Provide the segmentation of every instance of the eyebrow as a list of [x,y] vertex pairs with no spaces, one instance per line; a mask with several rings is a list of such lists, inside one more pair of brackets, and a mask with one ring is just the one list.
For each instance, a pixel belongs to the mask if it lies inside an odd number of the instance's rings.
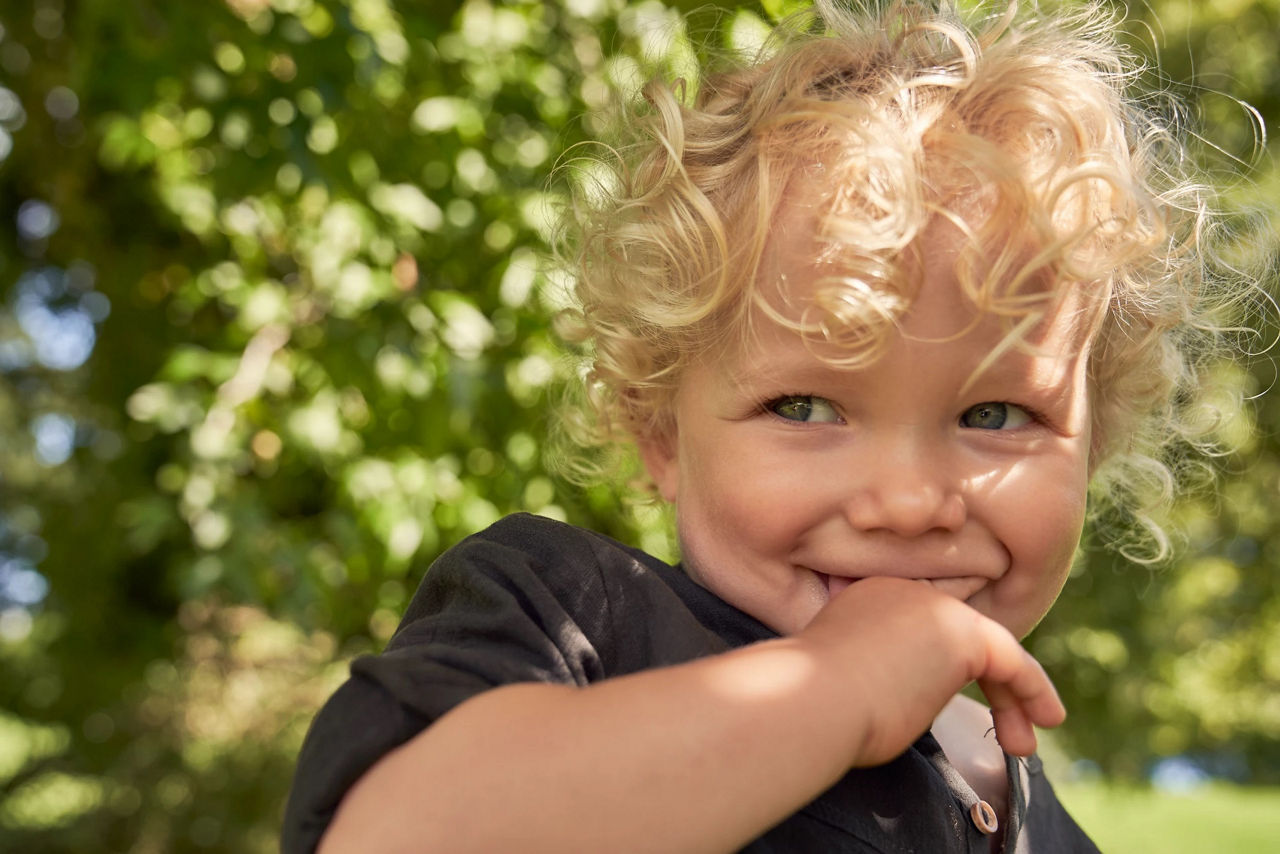
[[1063,399],[1070,395],[1073,381],[1073,357],[1059,361],[1057,357],[1041,356],[1023,351],[1010,350],[985,368],[981,374],[970,379],[963,387],[967,390],[992,386],[1011,388],[1046,401]]
[[811,355],[801,359],[793,356],[785,355],[763,364],[759,361],[752,362],[744,366],[740,365],[727,372],[727,381],[735,386],[750,386],[785,383],[802,385],[832,382],[856,376],[861,372],[855,369],[846,369],[825,363]]
[[[757,389],[762,386],[793,386],[792,390],[819,389],[827,384],[844,383],[857,378],[861,371],[854,368],[844,368],[826,363],[812,354],[785,353],[768,360],[759,359],[735,366],[726,372],[725,381],[735,387]],[[1070,377],[1070,369],[1063,363],[1057,371],[1048,367],[1058,363],[1059,354],[1043,350],[1029,352],[1015,346],[1006,349],[991,361],[982,360],[975,368],[982,369],[958,384],[958,389],[967,390],[984,383],[1031,386],[1047,391],[1059,390]]]

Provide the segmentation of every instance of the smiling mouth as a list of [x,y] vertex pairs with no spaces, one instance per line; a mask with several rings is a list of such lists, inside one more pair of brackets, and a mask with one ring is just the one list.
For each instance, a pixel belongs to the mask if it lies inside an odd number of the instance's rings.
[[[940,592],[962,601],[966,601],[989,583],[992,579],[976,575],[909,579],[928,583]],[[828,592],[829,598],[836,596],[848,587],[868,576],[858,577],[835,576],[818,572],[819,577],[825,582]]]

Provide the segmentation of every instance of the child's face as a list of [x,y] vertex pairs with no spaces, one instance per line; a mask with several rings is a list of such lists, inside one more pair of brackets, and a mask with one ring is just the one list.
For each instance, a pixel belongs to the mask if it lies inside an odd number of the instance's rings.
[[[1081,531],[1085,508],[1090,440],[1086,371],[1088,336],[1082,329],[1083,299],[1071,298],[1024,339],[1036,350],[1012,348],[973,378],[1006,334],[996,319],[984,317],[970,330],[976,312],[959,294],[946,241],[932,240],[925,245],[924,285],[885,355],[868,368],[852,371],[829,366],[794,332],[762,318],[749,351],[697,363],[683,378],[675,400],[675,435],[641,444],[646,463],[664,498],[675,503],[684,564],[693,578],[729,602],[785,635],[802,629],[831,598],[857,579],[879,575],[923,579],[1023,636],[1043,617],[1062,587]],[[793,294],[803,295],[816,277],[806,240],[798,248],[774,250],[765,269],[784,276]]]

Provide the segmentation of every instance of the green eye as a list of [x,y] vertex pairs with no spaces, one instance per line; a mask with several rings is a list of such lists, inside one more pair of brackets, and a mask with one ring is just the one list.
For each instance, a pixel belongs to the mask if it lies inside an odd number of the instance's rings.
[[1032,420],[1030,414],[1022,408],[1012,404],[1001,402],[984,402],[971,407],[964,412],[960,419],[961,426],[973,429],[998,430],[1012,429],[1026,425]]
[[767,404],[767,409],[785,420],[808,423],[839,423],[841,419],[831,402],[821,397],[806,395],[795,395],[779,398]]

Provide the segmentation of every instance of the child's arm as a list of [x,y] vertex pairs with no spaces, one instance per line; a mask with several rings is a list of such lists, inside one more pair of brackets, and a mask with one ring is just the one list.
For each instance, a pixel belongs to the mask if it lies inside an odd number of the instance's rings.
[[882,764],[908,748],[961,686],[977,678],[992,705],[998,736],[1008,752],[1028,754],[1036,742],[1030,725],[1057,725],[1065,714],[1044,672],[1007,631],[965,605],[920,582],[869,578],[834,599],[802,633],[689,663],[613,679],[584,688],[539,684],[511,685],[476,696],[376,764],[347,794],[323,841],[321,852],[548,850],[669,851],[724,851],[740,847],[821,793],[853,766]]

